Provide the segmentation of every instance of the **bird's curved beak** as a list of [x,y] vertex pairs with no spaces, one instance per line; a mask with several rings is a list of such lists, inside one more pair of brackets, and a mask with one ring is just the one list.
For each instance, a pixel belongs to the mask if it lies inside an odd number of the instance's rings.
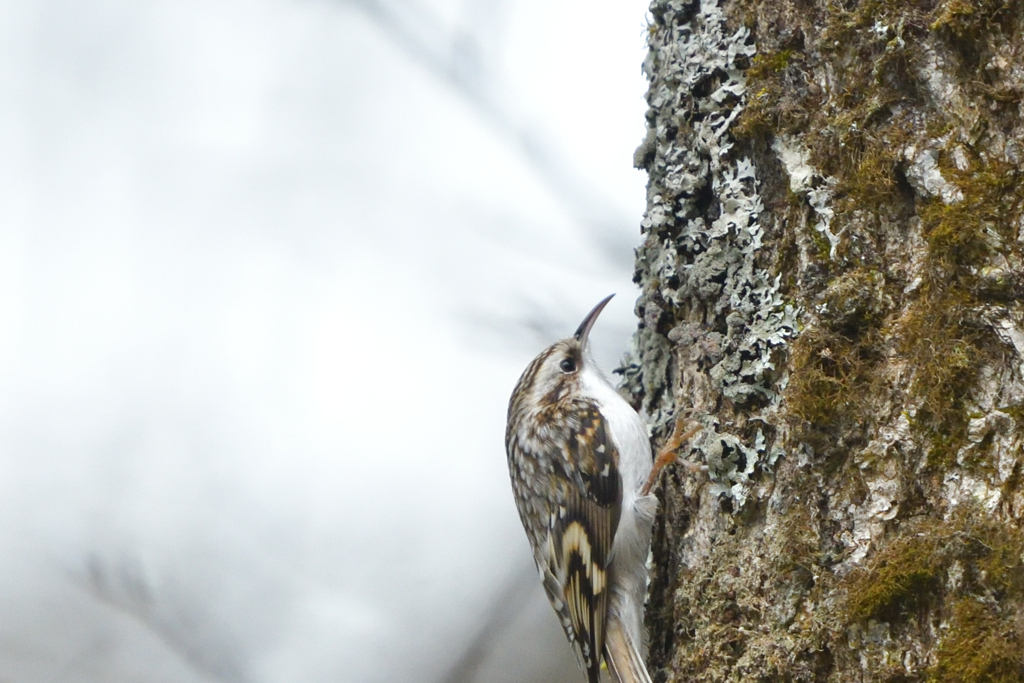
[[580,344],[581,349],[585,347],[588,336],[599,315],[607,304],[615,295],[611,294],[598,303],[586,316],[578,328],[573,336]]

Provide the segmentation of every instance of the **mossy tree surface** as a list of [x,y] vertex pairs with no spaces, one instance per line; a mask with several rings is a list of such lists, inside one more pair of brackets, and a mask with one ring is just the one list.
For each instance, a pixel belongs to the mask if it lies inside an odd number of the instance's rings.
[[1024,492],[1022,481],[1024,418],[1024,1],[654,0],[650,16],[648,135],[635,159],[650,174],[643,243],[637,252],[640,327],[621,370],[624,389],[649,416],[660,439],[682,414],[704,425],[688,457],[709,466],[705,476],[672,469],[663,480],[648,615],[654,681],[1005,682],[1024,680]]

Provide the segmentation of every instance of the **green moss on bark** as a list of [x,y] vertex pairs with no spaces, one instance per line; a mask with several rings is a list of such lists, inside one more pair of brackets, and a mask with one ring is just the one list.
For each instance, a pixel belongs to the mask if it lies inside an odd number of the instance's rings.
[[920,619],[934,620],[938,637],[935,650],[935,662],[924,671],[928,681],[970,683],[1019,681],[1024,673],[1024,638],[1018,616],[1024,593],[1024,535],[1018,530],[987,518],[984,510],[969,508],[957,510],[946,522],[927,518],[908,522],[901,536],[875,554],[867,567],[851,574],[844,583],[848,596],[845,612],[850,621],[880,620],[894,623]]
[[997,605],[984,603],[974,598],[963,598],[954,603],[948,628],[949,634],[941,643],[937,651],[937,662],[929,671],[928,680],[932,683],[1017,683],[1024,679],[1024,640],[1020,631],[1020,626],[1006,619],[1006,610]]

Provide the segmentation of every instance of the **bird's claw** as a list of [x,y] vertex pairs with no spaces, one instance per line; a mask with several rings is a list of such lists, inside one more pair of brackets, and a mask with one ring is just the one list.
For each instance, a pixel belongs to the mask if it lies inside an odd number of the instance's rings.
[[[647,481],[641,490],[641,495],[646,495],[650,493],[657,481],[662,470],[667,466],[678,460],[678,450],[689,439],[702,429],[701,425],[697,424],[684,432],[686,419],[681,416],[676,422],[672,435],[658,453]],[[707,471],[707,467],[686,460],[680,462],[692,473],[698,471]]]

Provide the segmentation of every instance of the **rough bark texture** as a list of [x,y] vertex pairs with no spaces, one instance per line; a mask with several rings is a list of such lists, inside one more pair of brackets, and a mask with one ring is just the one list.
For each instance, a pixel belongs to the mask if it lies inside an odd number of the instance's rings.
[[1024,132],[1024,2],[802,0],[656,0],[651,6],[648,133],[635,161],[650,173],[643,243],[637,253],[640,327],[621,370],[625,387],[662,437],[686,410],[704,427],[689,458],[708,464],[706,477],[672,469],[663,480],[648,617],[652,671],[656,681],[1024,681],[1024,490],[1021,485],[1024,431],[1024,245],[1022,231]]

